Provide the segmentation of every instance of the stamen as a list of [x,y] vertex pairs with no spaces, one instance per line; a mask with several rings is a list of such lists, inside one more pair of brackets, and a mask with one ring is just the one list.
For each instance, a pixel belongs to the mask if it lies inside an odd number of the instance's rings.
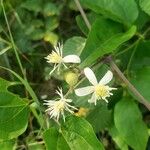
[[47,59],[49,63],[57,63],[58,64],[62,62],[62,58],[57,52],[53,51],[52,52],[52,53],[47,56],[46,59]]
[[107,87],[107,86],[102,85],[99,85],[95,86],[95,94],[99,97],[106,97],[110,95],[109,90]]

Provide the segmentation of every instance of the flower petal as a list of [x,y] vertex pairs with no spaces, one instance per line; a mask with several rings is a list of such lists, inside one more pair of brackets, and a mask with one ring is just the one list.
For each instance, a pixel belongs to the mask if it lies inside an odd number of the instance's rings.
[[94,73],[91,69],[87,67],[87,68],[84,69],[85,76],[87,77],[90,82],[94,85],[98,84],[97,80]]
[[80,63],[81,61],[79,57],[80,56],[74,55],[68,55],[63,58],[63,62],[68,63]]
[[94,94],[93,92],[91,99],[88,100],[89,103],[94,103],[96,106],[96,101],[97,103],[96,98],[95,92]]
[[94,87],[92,86],[86,86],[88,87],[78,88],[80,89],[75,89],[75,94],[78,96],[84,96],[90,94],[94,91]]
[[113,77],[113,73],[111,71],[107,71],[107,72],[104,76],[100,81],[99,84],[105,85],[111,81]]

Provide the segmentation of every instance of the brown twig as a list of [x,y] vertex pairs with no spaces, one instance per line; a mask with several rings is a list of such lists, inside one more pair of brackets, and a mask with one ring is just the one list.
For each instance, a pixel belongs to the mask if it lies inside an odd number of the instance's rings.
[[141,103],[150,111],[150,104],[139,92],[129,81],[120,70],[116,64],[115,64],[113,60],[111,60],[110,63],[111,68],[116,72],[118,76],[128,87],[132,93],[136,96],[137,100]]
[[79,1],[80,0],[74,0],[76,4],[76,5],[78,8],[85,23],[89,30],[91,29],[91,25],[82,7]]

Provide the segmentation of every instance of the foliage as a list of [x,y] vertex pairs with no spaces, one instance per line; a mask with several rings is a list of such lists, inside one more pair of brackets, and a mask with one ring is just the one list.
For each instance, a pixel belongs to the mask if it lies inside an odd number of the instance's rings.
[[[0,85],[0,148],[4,150],[21,149],[28,149],[67,150],[80,150],[84,149],[93,150],[97,149],[102,150],[106,149],[113,150],[127,150],[131,149],[138,150],[144,150],[150,147],[149,139],[150,117],[149,113],[150,109],[150,94],[149,90],[150,86],[150,21],[149,17],[150,13],[150,0],[80,0],[79,5],[77,0],[68,0],[64,1],[54,0],[0,0]],[[85,87],[90,85],[85,69],[85,67],[89,67],[93,70],[98,81],[100,81],[108,70],[112,71],[114,76],[110,83],[105,86],[110,89],[107,99],[101,97],[101,100],[97,100],[97,104],[89,103],[90,95],[86,95],[80,98],[75,92],[78,88]],[[62,50],[63,54],[62,58],[63,62],[59,62],[57,67],[53,73],[49,74],[55,65],[51,60],[54,50],[58,46],[61,50],[61,44],[63,44]],[[60,95],[58,106],[63,108],[61,110],[57,106],[55,111],[53,106]],[[49,59],[49,65],[44,58],[47,56]],[[97,85],[92,85],[96,91]],[[88,19],[90,27],[86,24]],[[55,114],[57,109],[61,112]],[[83,13],[79,13],[83,8]],[[74,55],[74,57],[68,57],[70,55]],[[112,91],[111,87],[116,88]],[[56,44],[60,41],[60,45]],[[65,59],[66,55],[69,59]]]

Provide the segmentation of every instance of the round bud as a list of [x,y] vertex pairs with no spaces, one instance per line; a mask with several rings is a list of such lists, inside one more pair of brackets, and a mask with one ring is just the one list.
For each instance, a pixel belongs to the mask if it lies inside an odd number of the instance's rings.
[[68,72],[66,72],[65,75],[65,80],[70,86],[74,86],[78,81],[78,74],[74,72],[70,71]]

